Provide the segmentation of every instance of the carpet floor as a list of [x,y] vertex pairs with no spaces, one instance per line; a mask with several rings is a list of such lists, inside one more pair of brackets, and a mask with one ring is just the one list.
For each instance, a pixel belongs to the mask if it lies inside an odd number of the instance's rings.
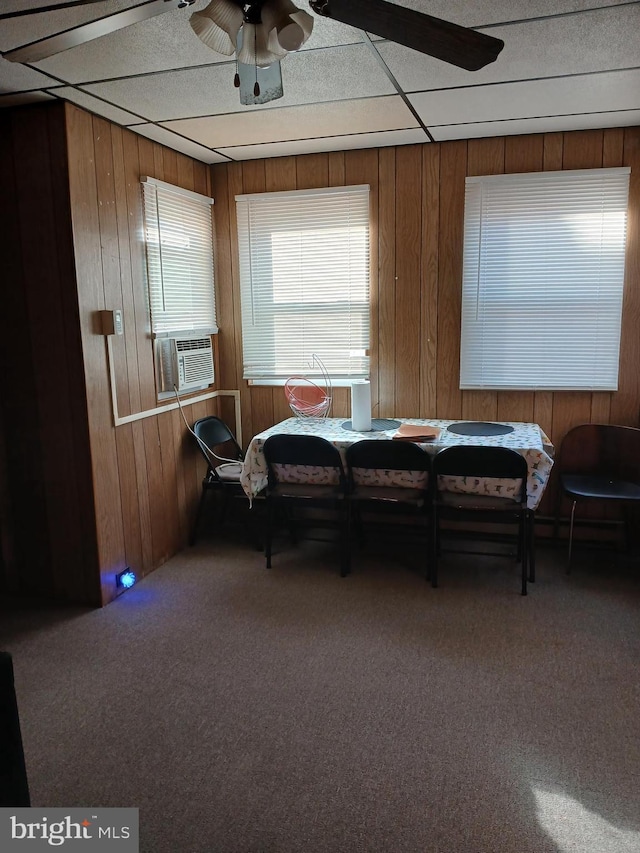
[[34,806],[134,806],[140,809],[141,852],[148,853],[550,853],[640,853],[640,565],[605,552],[579,551],[571,575],[564,573],[564,551],[539,547],[537,580],[527,597],[520,596],[517,565],[491,556],[444,556],[437,591],[423,580],[421,553],[382,542],[355,554],[351,577],[340,579],[335,547],[323,542],[282,543],[268,572],[262,556],[236,534],[222,540],[206,539],[180,554],[102,610],[4,603],[0,645],[12,653],[32,800]]

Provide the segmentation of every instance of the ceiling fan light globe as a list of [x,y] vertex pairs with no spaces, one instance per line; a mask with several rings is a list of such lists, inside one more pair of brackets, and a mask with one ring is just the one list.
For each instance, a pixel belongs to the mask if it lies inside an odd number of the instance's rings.
[[195,33],[206,46],[215,51],[227,55],[231,55],[235,52],[238,33],[243,23],[243,10],[231,0],[214,0],[202,11],[193,13],[190,18],[190,24]]
[[302,44],[304,44],[313,31],[313,17],[307,12],[305,12],[301,9],[296,9],[296,11],[291,13],[289,16],[300,28],[304,34],[304,38],[302,40]]
[[288,52],[292,52],[298,50],[310,36],[313,26],[313,20],[312,16],[296,7],[291,0],[270,0],[261,9],[262,21],[269,35],[269,43],[274,50],[276,45]]
[[298,9],[290,15],[291,19],[301,28],[304,34],[302,44],[306,43],[312,32],[314,24],[314,18],[305,11]]
[[[209,21],[198,19],[197,17],[194,22],[193,17],[190,21],[192,28],[200,40],[209,48],[214,51],[224,55],[232,55],[235,50],[235,45],[229,36],[223,31]],[[194,16],[198,14],[194,12]]]
[[272,29],[270,33],[270,44],[274,41],[280,48],[290,52],[298,51],[306,39],[304,32],[300,26],[289,18],[289,23],[280,29],[276,28]]
[[292,21],[291,26],[285,27],[282,31],[274,28],[269,31],[267,43],[268,49],[273,52],[284,51],[286,53],[298,50],[302,44],[304,35],[300,27],[299,27]]
[[277,47],[277,42],[270,49],[269,42],[269,36],[264,24],[255,24],[245,23],[242,28],[242,44],[237,57],[240,63],[266,68],[287,55],[287,51]]

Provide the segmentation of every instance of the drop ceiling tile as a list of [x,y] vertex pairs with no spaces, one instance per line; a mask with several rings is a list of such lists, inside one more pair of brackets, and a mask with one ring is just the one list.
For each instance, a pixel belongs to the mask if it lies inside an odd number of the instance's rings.
[[[105,0],[105,2],[65,9],[0,21],[0,50],[5,51],[68,29],[76,26],[139,4],[139,0]],[[46,0],[2,0],[1,9],[2,13],[57,5],[57,0],[50,2]]]
[[458,139],[467,139],[508,135],[516,135],[551,132],[640,125],[640,110],[635,110],[572,115],[473,123],[428,127],[436,142]]
[[282,63],[284,90],[283,106],[297,104],[370,97],[396,93],[395,89],[367,46],[361,44],[314,50],[302,51],[288,55]]
[[581,15],[535,21],[485,30],[487,34],[503,39],[505,46],[495,62],[476,72],[468,72],[391,42],[380,43],[375,46],[403,89],[413,92],[447,87],[470,86],[486,83],[547,77],[638,66],[640,59],[640,4],[589,12]]
[[475,27],[509,21],[576,12],[591,8],[626,4],[627,0],[491,0],[491,2],[469,2],[469,0],[394,0],[400,5],[468,27]]
[[231,111],[240,109],[238,93],[233,86],[234,63],[230,62],[224,64],[111,81],[98,84],[88,84],[81,87],[86,91],[118,105],[122,108],[144,116],[148,121],[159,121]]
[[89,94],[73,87],[62,87],[55,90],[57,95],[90,111],[106,118],[118,124],[125,126],[142,123],[146,119],[125,111]]
[[[151,121],[164,121],[230,112],[248,112],[252,109],[240,106],[238,92],[233,86],[234,62],[225,64],[87,85],[82,88],[127,110],[145,116]],[[274,107],[393,94],[395,90],[365,44],[302,52],[288,55],[282,63],[284,97],[259,107],[260,112]]]
[[23,65],[0,58],[0,92],[14,92],[25,91],[52,86],[58,85],[59,81]]
[[322,139],[311,139],[294,142],[288,142],[261,144],[250,146],[241,146],[218,149],[221,154],[225,154],[236,161],[286,156],[295,154],[318,153],[337,151],[426,143],[430,141],[422,129],[412,129],[329,137]]
[[362,42],[363,38],[360,30],[315,13],[305,2],[295,3],[300,8],[310,13],[314,19],[314,23],[312,33],[309,39],[302,48],[302,50],[313,49],[332,46],[352,44]]
[[204,0],[199,0],[198,5],[187,9],[176,9],[156,17],[137,23],[115,32],[35,63],[36,67],[54,74],[74,83],[103,80],[186,67],[205,65],[229,61],[230,57],[211,50],[200,41],[189,25],[190,12],[207,4]]
[[325,104],[288,107],[261,112],[239,113],[167,122],[163,125],[210,148],[288,141],[418,127],[418,122],[399,95],[375,98],[334,102]]
[[420,93],[408,96],[426,126],[430,126],[480,122],[507,119],[528,118],[633,109],[640,108],[640,70],[620,72],[614,72],[557,79],[507,83],[476,87]]
[[228,162],[228,158],[207,149],[189,140],[156,125],[150,124],[133,125],[130,129],[135,132],[207,164],[215,163]]

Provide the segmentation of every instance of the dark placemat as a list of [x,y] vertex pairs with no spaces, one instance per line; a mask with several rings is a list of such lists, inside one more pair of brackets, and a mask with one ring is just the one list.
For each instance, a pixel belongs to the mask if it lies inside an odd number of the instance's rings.
[[[393,429],[397,429],[400,425],[400,421],[392,419],[383,419],[377,418],[371,420],[371,431],[384,431]],[[342,427],[347,430],[361,432],[353,429],[352,422],[350,420],[343,422]]]
[[479,436],[491,436],[508,434],[514,431],[513,427],[505,424],[486,422],[461,422],[452,424],[446,428],[449,432],[460,435]]

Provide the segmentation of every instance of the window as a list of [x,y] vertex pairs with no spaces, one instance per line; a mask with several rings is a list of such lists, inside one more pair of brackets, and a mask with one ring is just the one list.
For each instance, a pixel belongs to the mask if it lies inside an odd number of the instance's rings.
[[217,332],[214,290],[213,257],[213,236],[211,211],[212,199],[151,178],[142,178],[147,273],[152,332],[157,336],[195,332],[211,334]]
[[629,167],[466,178],[460,388],[474,389],[617,390],[629,174]]
[[279,382],[294,374],[312,374],[312,355],[317,355],[325,365],[333,381],[367,377],[370,317],[369,292],[369,186],[351,186],[325,189],[237,196],[244,366],[244,378],[260,383]]

